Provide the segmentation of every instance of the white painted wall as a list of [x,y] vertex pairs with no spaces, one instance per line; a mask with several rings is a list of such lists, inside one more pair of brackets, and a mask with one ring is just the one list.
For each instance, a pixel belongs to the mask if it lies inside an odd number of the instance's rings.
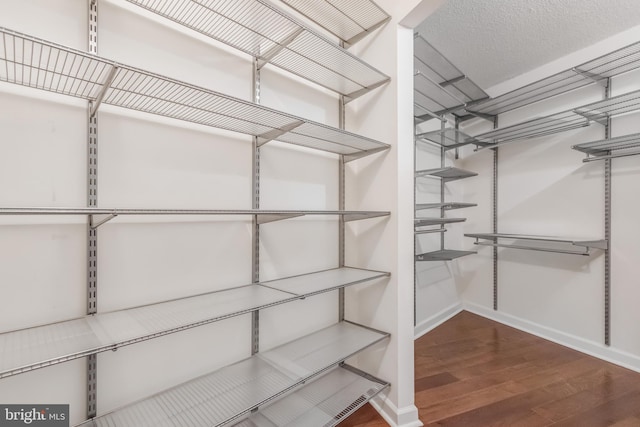
[[[492,311],[492,248],[480,248],[478,255],[460,260],[462,274],[458,281],[466,308],[630,367],[640,371],[640,315],[634,304],[640,297],[634,265],[640,252],[640,229],[635,224],[640,207],[637,195],[637,181],[640,171],[640,157],[613,159],[612,223],[611,260],[612,314],[611,348],[603,346],[604,332],[604,259],[603,252],[597,250],[589,257],[505,249],[498,250],[499,308],[497,312]],[[591,238],[604,238],[604,162],[582,163],[583,154],[571,149],[574,144],[604,138],[604,129],[597,124],[590,127],[503,146],[499,149],[498,208],[498,231],[506,233],[535,234]],[[492,154],[489,149],[476,153],[466,150],[461,166],[481,173],[479,177],[465,181],[464,200],[480,204],[464,226],[464,232],[491,232],[491,196]],[[500,127],[534,117],[553,113],[601,99],[604,91],[598,86],[592,86],[521,109],[500,115]],[[582,51],[526,76],[529,82],[639,40],[640,31],[621,34]],[[640,132],[639,113],[613,118],[612,137]],[[613,79],[613,96],[640,88],[637,71]],[[488,123],[475,122],[464,128],[472,135],[487,129]],[[473,240],[466,237],[465,247],[471,247]]]
[[[410,169],[403,166],[413,142],[404,139],[400,148],[399,135],[411,135],[410,115],[400,127],[395,120],[400,100],[413,90],[405,83],[402,91],[396,76],[410,75],[411,67],[395,60],[400,41],[397,23],[417,1],[400,4],[387,0],[379,2],[395,19],[357,49],[364,58],[393,77],[395,81],[349,106],[347,129],[393,144],[392,150],[348,165],[347,209],[392,210],[392,217],[348,225],[348,265],[392,271],[392,278],[348,291],[348,318],[393,333],[390,344],[353,361],[394,384],[384,405],[387,416],[397,425],[419,425],[413,401],[413,351],[411,254],[411,209],[398,209],[399,202],[412,198]],[[105,106],[99,112],[99,205],[106,207],[247,209],[251,207],[251,142],[245,136]],[[99,229],[99,310],[114,310],[249,283],[251,275],[249,218],[117,218]],[[0,84],[0,202],[4,206],[86,206],[86,109],[85,102],[6,84]],[[85,311],[86,218],[4,217],[0,219],[1,332],[81,316]],[[246,99],[250,97],[251,64],[249,58],[137,8],[122,0],[101,0],[99,15],[99,55]],[[98,358],[98,412],[105,412],[250,355],[250,317],[246,315],[102,354]],[[262,151],[262,207],[266,209],[337,209],[337,157],[271,142]],[[261,278],[268,279],[333,267],[337,264],[337,220],[330,218],[290,220],[261,226]],[[28,1],[0,3],[0,26],[86,50],[86,1]],[[81,422],[85,415],[85,362],[78,360],[0,381],[1,403],[47,402],[71,404],[71,424]],[[336,292],[261,311],[261,345],[264,350],[336,322],[337,316]],[[332,125],[337,125],[337,96],[273,70],[263,71],[261,103]]]

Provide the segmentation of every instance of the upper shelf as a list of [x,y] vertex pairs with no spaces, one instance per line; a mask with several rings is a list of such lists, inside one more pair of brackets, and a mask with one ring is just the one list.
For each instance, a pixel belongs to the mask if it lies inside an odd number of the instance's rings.
[[417,177],[432,176],[437,178],[441,178],[445,182],[472,177],[478,175],[477,173],[453,167],[446,167],[442,168],[415,171],[415,176]]
[[[602,239],[598,240],[581,240],[558,237],[513,234],[497,233],[469,233],[464,236],[475,238],[477,245],[500,247],[559,253],[577,255],[589,255],[592,248],[606,250],[608,246],[607,240]],[[498,239],[505,239],[515,241],[517,243],[509,244],[504,244],[498,243]],[[489,240],[494,243],[482,242],[479,240]],[[582,248],[582,250],[576,250],[575,247]]]
[[478,205],[474,203],[449,202],[448,202],[443,203],[419,203],[414,206],[416,210],[441,209],[446,210],[463,209],[461,208],[475,207]]
[[588,126],[595,122],[605,125],[607,118],[634,111],[640,110],[640,89],[625,94],[546,116],[525,121],[517,124],[483,133],[474,137],[489,144],[484,147],[492,147],[508,143],[557,133]]
[[[228,425],[259,406],[263,405],[306,383],[310,379],[359,352],[387,338],[387,334],[347,322],[342,322],[301,338],[176,386],[147,398],[82,423],[78,427],[141,427],[141,425],[158,427],[207,427]],[[142,419],[147,423],[141,424]]]
[[469,106],[488,98],[487,94],[424,39],[420,34],[416,33],[414,37],[414,63],[415,73],[414,84],[415,90],[414,95],[415,115],[418,120],[424,120]]
[[132,344],[236,316],[321,293],[385,277],[390,273],[344,267],[254,284],[118,311],[102,313],[57,323],[13,331],[0,334],[0,346],[2,353],[0,360],[0,378],[17,374]]
[[352,45],[389,21],[390,17],[387,13],[371,0],[352,0],[348,1],[326,0],[319,1],[299,0],[282,0],[282,1],[339,38],[347,47]]
[[466,221],[466,218],[414,218],[414,227],[420,227],[438,225],[442,225],[446,224],[462,222]]
[[495,115],[518,108],[601,81],[608,78],[636,69],[640,67],[640,42],[638,42],[556,74],[492,99],[480,103],[474,106],[472,110],[484,114]]
[[439,145],[447,150],[472,144],[478,146],[484,146],[489,145],[485,142],[470,136],[460,130],[452,128],[446,128],[446,129],[427,132],[415,135],[418,141],[425,140]]
[[640,155],[640,133],[633,134],[607,139],[600,140],[574,145],[572,148],[588,155],[582,162],[588,162],[596,160],[602,160],[610,158],[615,158],[636,155]]
[[206,89],[124,65],[79,51],[8,30],[0,27],[2,38],[0,45],[0,81],[8,82],[81,98],[93,102],[92,115],[102,102],[108,104],[256,136],[260,145],[274,140],[344,155],[346,160],[353,160],[366,155],[388,149],[388,145],[371,139]]
[[347,101],[355,98],[387,82],[389,77],[377,70],[328,39],[307,27],[289,14],[264,0],[179,0],[173,1],[141,0],[128,0],[128,1],[239,50],[259,59],[261,66],[269,63],[345,96]]

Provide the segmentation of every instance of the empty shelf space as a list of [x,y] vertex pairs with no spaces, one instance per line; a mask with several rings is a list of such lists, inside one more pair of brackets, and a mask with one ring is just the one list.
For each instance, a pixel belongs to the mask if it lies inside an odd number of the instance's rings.
[[414,221],[415,227],[419,227],[437,225],[441,225],[445,224],[462,222],[466,221],[466,218],[416,218]]
[[448,129],[432,131],[416,135],[416,139],[419,141],[428,141],[439,145],[447,149],[452,149],[471,144],[478,146],[484,146],[488,145],[485,142],[468,135],[460,130],[449,128]]
[[640,67],[640,43],[635,43],[572,68],[561,72],[505,94],[473,106],[473,111],[491,115],[495,115],[518,108],[595,83],[603,79],[622,74]]
[[388,276],[389,273],[345,267],[233,288],[190,297],[112,312],[101,313],[67,321],[4,333],[0,334],[0,378],[67,361],[88,355],[155,338],[175,332],[199,326],[331,290]]
[[[488,98],[488,95],[445,57],[426,41],[427,40],[417,32],[414,36],[414,62],[415,74],[414,83],[416,95],[414,101],[421,108],[433,114],[438,115],[455,111],[466,106]],[[418,118],[420,113],[417,109],[415,113]]]
[[478,204],[473,203],[449,202],[443,203],[422,203],[416,204],[415,209],[418,210],[439,209],[450,210],[466,208],[472,207],[476,207]]
[[584,162],[636,155],[640,154],[640,133],[627,135],[608,139],[599,140],[575,145],[572,148],[588,155],[583,161]]
[[8,30],[0,27],[0,81],[17,84],[81,98],[93,101],[94,109],[102,103],[255,136],[261,145],[273,140],[344,155],[350,160],[390,148],[386,144],[342,130],[300,118],[249,102],[206,89],[117,63],[79,51]]
[[473,251],[469,251],[449,250],[445,249],[416,255],[415,257],[415,261],[450,261],[462,257],[469,255],[475,254],[477,253]]
[[415,172],[415,177],[425,177],[429,176],[433,177],[440,178],[445,182],[453,181],[466,178],[467,178],[479,175],[477,173],[453,167],[445,167],[443,168],[439,168],[424,170],[420,170]]
[[587,126],[596,123],[605,124],[606,119],[617,115],[640,110],[640,90],[631,92],[604,100],[584,105],[580,107],[546,116],[525,121],[517,124],[483,133],[474,137],[480,140],[489,143],[488,147],[498,146],[503,144],[562,132]]
[[387,82],[390,78],[331,41],[308,27],[283,10],[264,0],[178,0],[169,2],[153,0],[127,0],[130,2],[259,59],[259,66],[269,63],[278,67],[352,99],[357,97]]
[[[477,245],[529,250],[577,255],[589,255],[591,249],[597,249],[606,250],[608,246],[607,240],[601,239],[594,240],[578,239],[573,239],[561,237],[529,235],[494,233],[469,233],[464,236],[475,238]],[[501,238],[513,242],[511,243],[500,243]],[[576,248],[582,248],[577,251]]]
[[317,426],[330,427],[335,426],[388,387],[388,383],[364,373],[347,365],[334,368],[319,378],[260,410],[243,421],[235,425],[235,427],[276,427]]
[[[181,426],[188,427],[207,427],[227,425],[257,407],[267,403],[301,385],[309,379],[370,346],[387,338],[388,334],[346,322],[342,322],[275,348],[162,392],[117,410],[87,421],[79,426],[86,427],[105,427],[109,426],[132,427],[152,426],[157,427]],[[141,420],[147,420],[141,426]]]
[[283,2],[326,29],[344,42],[346,46],[352,45],[389,20],[390,16],[371,0],[353,0],[348,2],[332,0],[327,0],[311,2],[307,0],[283,0]]

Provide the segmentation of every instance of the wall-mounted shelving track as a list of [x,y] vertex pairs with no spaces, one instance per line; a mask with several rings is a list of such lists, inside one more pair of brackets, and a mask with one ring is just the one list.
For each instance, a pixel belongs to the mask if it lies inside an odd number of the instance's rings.
[[640,155],[640,132],[634,134],[626,135],[609,139],[605,139],[574,145],[572,148],[587,155],[583,162],[588,162],[629,156]]
[[[271,401],[302,385],[311,379],[335,366],[351,356],[387,338],[388,334],[347,322],[342,322],[270,350],[263,352],[204,376],[192,380],[145,399],[80,424],[81,427],[103,427],[116,425],[120,427],[139,427],[143,425],[163,427],[175,426],[194,427],[207,427],[229,425],[254,409]],[[335,392],[341,384],[338,378],[327,377]]]
[[[0,379],[83,357],[89,357],[87,421],[81,426],[221,426],[239,422],[251,422],[276,410],[282,415],[303,409],[307,414],[298,420],[317,420],[322,411],[323,424],[335,423],[390,385],[342,363],[349,357],[387,338],[389,334],[346,321],[342,313],[337,324],[261,353],[259,310],[362,283],[371,283],[388,277],[390,273],[345,266],[343,259],[337,268],[268,281],[259,281],[259,226],[264,223],[302,216],[337,216],[342,228],[345,222],[387,216],[390,212],[345,210],[343,201],[337,210],[260,210],[260,148],[273,140],[336,154],[343,169],[346,162],[389,149],[387,144],[344,130],[343,118],[339,129],[260,106],[260,71],[267,63],[340,94],[341,116],[346,103],[388,82],[389,77],[266,0],[181,0],[170,2],[151,0],[128,0],[136,5],[235,48],[253,57],[252,102],[105,59],[97,56],[97,0],[90,1],[90,49],[88,53],[0,27],[0,81],[87,100],[89,105],[89,182],[90,202],[87,208],[35,207],[0,207],[0,215],[88,215],[88,232],[97,237],[97,228],[120,215],[152,215],[246,216],[252,218],[252,282],[246,285],[110,312],[89,311],[87,316],[0,334]],[[102,103],[253,136],[252,210],[102,208],[97,205],[97,115]],[[96,354],[240,315],[251,313],[251,357],[114,411],[96,417],[97,387]],[[314,5],[290,0],[288,4],[342,38],[343,44],[352,44],[390,20],[390,16],[369,0],[358,0],[345,5],[328,0]],[[89,305],[97,303],[96,239],[89,241]],[[285,399],[271,407],[261,407],[280,398]],[[344,199],[344,184],[341,177],[340,200]],[[344,252],[344,232],[340,238],[340,252]]]
[[0,334],[2,357],[0,361],[0,378],[11,376],[105,351],[114,350],[120,347],[148,340],[270,307],[357,284],[388,277],[390,273],[344,267],[216,291],[184,298],[110,312],[104,312],[80,318]]
[[[509,248],[548,252],[587,256],[591,254],[591,249],[597,249],[606,250],[608,247],[607,240],[603,239],[595,240],[582,240],[559,237],[496,233],[469,233],[464,236],[475,238],[475,245]],[[511,241],[512,243],[500,243],[500,239]],[[581,248],[579,251],[575,248]]]
[[622,48],[572,68],[553,75],[489,100],[478,103],[471,108],[473,112],[490,115],[495,115],[509,111],[583,87],[594,84],[606,84],[606,79],[640,68],[640,43],[635,43]]
[[354,99],[388,82],[389,77],[377,70],[328,39],[311,29],[289,14],[264,0],[179,0],[171,2],[163,2],[155,0],[127,0],[130,2],[257,58],[259,69],[266,64],[271,64],[345,96],[349,100]]
[[390,16],[374,2],[370,0],[354,0],[350,1],[322,0],[318,1],[298,0],[281,0],[286,4],[305,16],[315,22],[340,39],[347,48],[365,37],[376,29],[382,26],[390,20]]
[[588,126],[594,123],[605,125],[608,118],[627,113],[640,110],[640,91],[634,91],[625,94],[592,103],[543,117],[529,120],[516,124],[476,135],[475,138],[488,144],[480,148],[494,148],[501,145],[553,134]]
[[256,136],[261,144],[274,140],[344,155],[350,160],[387,149],[388,145],[359,135],[287,114],[256,104],[145,71],[137,69],[69,48],[5,29],[0,27],[2,38],[0,45],[0,80],[93,101],[96,109],[102,103]]
[[417,122],[425,121],[435,117],[439,117],[447,113],[454,113],[476,103],[489,98],[485,92],[431,45],[427,41],[424,37],[417,32],[414,36],[414,117]]

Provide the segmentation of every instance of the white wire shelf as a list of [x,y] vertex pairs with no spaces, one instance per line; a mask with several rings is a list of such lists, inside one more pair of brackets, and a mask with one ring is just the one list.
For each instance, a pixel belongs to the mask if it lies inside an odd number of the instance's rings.
[[442,225],[446,224],[462,222],[466,221],[466,218],[416,218],[414,221],[414,227],[420,227],[438,225]]
[[426,120],[432,117],[455,111],[489,98],[487,94],[437,50],[427,42],[422,35],[417,32],[414,36],[414,66],[415,70],[414,81],[415,92],[414,97],[415,108],[414,115],[420,120]]
[[449,210],[460,209],[472,207],[476,207],[478,205],[474,203],[450,202],[443,203],[420,203],[415,205],[416,210],[440,209]]
[[[0,215],[89,215],[91,219],[91,225],[96,228],[118,216],[141,215],[185,215],[208,216],[223,216],[227,215],[240,216],[255,216],[260,224],[304,216],[342,216],[346,222],[388,216],[390,212],[372,211],[327,211],[283,210],[218,210],[196,209],[138,209],[116,208],[69,208],[55,207],[21,208],[16,207],[4,208],[0,207]],[[100,219],[94,219],[94,216],[104,216]]]
[[83,427],[207,427],[227,425],[237,420],[248,412],[281,396],[351,356],[387,338],[388,334],[346,322],[342,322],[239,362],[154,395],[148,398],[80,424]]
[[448,182],[471,177],[479,175],[477,173],[453,167],[447,167],[443,168],[439,168],[424,170],[420,170],[415,172],[416,177],[429,177],[441,178],[444,182]]
[[477,146],[485,146],[489,145],[485,142],[468,135],[462,131],[452,128],[448,128],[443,130],[438,130],[417,134],[415,138],[419,141],[428,141],[441,146],[448,150],[472,144]]
[[312,2],[307,0],[281,0],[286,4],[293,8],[337,37],[348,47],[354,44],[376,29],[388,22],[390,17],[387,13],[371,0],[352,0],[347,2],[336,0],[325,0]]
[[484,148],[491,147],[557,133],[588,126],[594,123],[604,124],[609,117],[640,110],[640,90],[582,106],[550,115],[525,121],[517,124],[483,133],[474,137],[487,143]]
[[388,276],[390,273],[344,267],[319,272],[243,286],[119,311],[101,313],[67,321],[4,333],[0,334],[0,378],[6,377],[105,351],[140,342],[258,310],[340,288]]
[[246,101],[135,68],[9,30],[0,27],[0,81],[12,83],[89,100],[93,102],[92,115],[102,103],[255,136],[261,145],[273,140],[344,155],[350,160],[387,149],[388,145],[372,139],[284,113]]
[[253,414],[243,421],[235,425],[235,427],[286,427],[315,426],[332,427],[337,425],[378,394],[389,387],[389,383],[371,376],[348,365],[343,365],[332,369],[326,374]]
[[575,145],[572,148],[587,155],[583,162],[587,162],[612,158],[632,156],[640,154],[640,133],[636,133],[608,139],[599,140]]
[[[608,246],[607,240],[603,239],[595,240],[582,240],[560,237],[513,234],[497,233],[469,233],[464,236],[475,238],[476,245],[528,250],[586,256],[590,255],[592,249],[597,249],[606,250]],[[500,239],[505,239],[514,243],[500,243]],[[576,248],[581,248],[581,250],[576,250]]]
[[389,77],[358,58],[328,39],[309,28],[289,14],[265,0],[177,0],[173,1],[143,0],[127,0],[130,2],[259,59],[261,66],[269,63],[345,96],[349,101],[389,81]]
[[478,252],[471,251],[467,251],[451,250],[446,249],[415,255],[415,261],[450,261],[462,257],[469,255],[475,254]]
[[473,106],[472,111],[486,114],[495,115],[518,108],[595,83],[603,81],[607,78],[616,76],[636,69],[640,67],[640,43],[635,43],[574,67],[492,99],[485,101]]

